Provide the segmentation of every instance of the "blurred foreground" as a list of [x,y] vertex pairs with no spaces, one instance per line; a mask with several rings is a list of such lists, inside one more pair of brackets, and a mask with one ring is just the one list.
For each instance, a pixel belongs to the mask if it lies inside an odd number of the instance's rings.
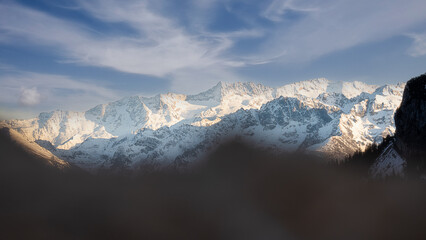
[[1,149],[0,172],[1,197],[0,238],[5,239],[426,239],[426,184],[420,181],[404,180],[371,181],[348,169],[323,164],[313,157],[301,155],[272,156],[247,144],[239,142],[230,142],[223,145],[206,159],[187,171],[164,170],[131,175],[106,173],[92,175],[75,168],[62,170],[42,164],[38,160],[24,152],[16,145],[2,138],[0,143]]

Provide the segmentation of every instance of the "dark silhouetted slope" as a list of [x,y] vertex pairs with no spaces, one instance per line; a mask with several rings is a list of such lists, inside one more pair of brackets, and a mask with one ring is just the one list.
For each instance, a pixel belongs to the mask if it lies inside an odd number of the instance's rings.
[[426,160],[426,74],[414,78],[407,82],[404,92],[403,99],[400,106],[395,114],[396,135],[396,146],[402,155],[409,161],[409,166],[411,161],[416,165],[420,165],[423,167]]

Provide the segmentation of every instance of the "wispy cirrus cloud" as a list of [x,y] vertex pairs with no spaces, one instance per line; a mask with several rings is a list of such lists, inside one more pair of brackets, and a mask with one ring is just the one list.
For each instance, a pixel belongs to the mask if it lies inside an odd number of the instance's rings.
[[93,17],[105,22],[123,23],[129,26],[136,32],[136,36],[127,36],[107,35],[93,31],[90,27],[54,17],[39,11],[15,4],[0,4],[0,29],[5,35],[4,42],[20,39],[25,42],[56,47],[61,49],[60,53],[69,62],[87,65],[112,68],[119,71],[163,77],[176,71],[186,68],[204,68],[214,65],[226,65],[227,61],[220,57],[221,53],[233,45],[233,38],[256,36],[259,34],[252,31],[240,31],[228,34],[215,34],[207,33],[189,34],[180,26],[149,9],[147,1],[126,1],[126,5],[120,1],[78,1],[78,9],[86,11]]
[[414,57],[417,57],[426,55],[426,33],[419,33],[415,34],[407,34],[408,37],[412,38],[413,42],[411,46],[407,51],[408,54]]
[[283,16],[289,11],[302,12],[312,12],[319,11],[320,7],[313,5],[311,6],[312,3],[308,1],[304,1],[284,0],[274,0],[261,12],[261,16],[262,16],[272,21],[279,22],[283,20]]
[[334,0],[302,0],[298,1],[280,0],[275,0],[261,13],[268,19],[279,22],[291,10],[304,12],[303,16],[298,17],[296,21],[292,21],[277,25],[275,30],[263,44],[261,55],[270,56],[277,52],[286,52],[281,59],[281,63],[289,63],[311,61],[327,54],[359,45],[383,40],[395,36],[400,36],[413,27],[426,22],[426,16],[424,12],[426,2],[419,0],[408,1],[396,0],[385,1],[373,0],[346,1]]
[[[276,67],[297,63],[314,61],[325,55],[364,44],[367,44],[411,32],[413,27],[426,23],[425,4],[424,0],[413,0],[409,1],[395,0],[384,1],[378,0],[281,0],[259,1],[235,0],[184,0],[177,2],[160,0],[156,1],[138,0],[70,0],[60,9],[77,12],[79,17],[62,16],[55,12],[8,1],[0,2],[0,43],[14,45],[47,46],[46,51],[59,58],[54,60],[64,63],[112,69],[117,71],[152,76],[169,80],[173,90],[191,92],[205,89],[220,80],[233,81],[246,79],[238,72],[243,68],[249,68],[255,65],[274,63]],[[409,52],[412,56],[423,55],[424,38],[421,34],[411,36],[415,41]],[[117,31],[108,31],[98,25],[114,28],[124,28]],[[51,4],[57,7],[59,3]]]
[[[69,63],[111,68],[123,72],[173,78],[173,72],[195,69],[197,71],[211,67],[227,71],[226,75],[236,67],[273,62],[289,63],[312,60],[327,54],[361,44],[379,40],[402,34],[414,25],[426,22],[426,16],[423,11],[425,4],[423,0],[413,0],[408,2],[399,0],[382,1],[376,0],[345,1],[335,0],[273,0],[268,3],[249,3],[242,0],[190,1],[191,11],[184,15],[195,15],[185,24],[175,18],[168,16],[168,12],[161,8],[164,2],[139,1],[93,0],[88,1],[76,0],[70,7],[104,23],[123,24],[132,30],[133,34],[111,34],[98,31],[95,27],[79,22],[59,18],[31,8],[8,2],[0,3],[0,31],[2,31],[0,41],[12,43],[23,41],[39,45],[54,46],[56,51]],[[215,11],[221,7],[246,23],[231,31],[213,31],[208,27],[221,19]],[[233,47],[250,38],[259,38],[258,43],[238,52],[233,51]],[[232,4],[252,6],[252,11],[236,11]],[[270,25],[260,24],[262,17],[275,23]],[[203,15],[208,15],[208,20],[203,19]]]
[[0,104],[17,107],[20,105],[37,107],[43,111],[53,108],[59,107],[71,110],[86,110],[96,104],[103,103],[114,100],[120,97],[120,93],[116,91],[111,90],[106,87],[101,85],[74,79],[67,76],[50,74],[45,74],[13,70],[0,76]]

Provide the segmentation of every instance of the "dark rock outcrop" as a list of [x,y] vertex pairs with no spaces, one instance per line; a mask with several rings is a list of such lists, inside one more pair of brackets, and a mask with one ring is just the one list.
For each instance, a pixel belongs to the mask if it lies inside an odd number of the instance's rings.
[[406,172],[411,176],[425,176],[426,164],[426,73],[408,81],[405,87],[401,104],[394,115],[396,131],[394,136],[389,141],[382,144],[385,149],[380,151],[380,155],[376,159],[369,172],[374,178],[384,178],[396,176],[404,177]]
[[396,148],[407,161],[409,166],[417,168],[422,168],[425,166],[426,158],[426,74],[424,74],[408,81],[405,87],[402,102],[395,114],[395,119],[396,131],[395,135],[396,143]]

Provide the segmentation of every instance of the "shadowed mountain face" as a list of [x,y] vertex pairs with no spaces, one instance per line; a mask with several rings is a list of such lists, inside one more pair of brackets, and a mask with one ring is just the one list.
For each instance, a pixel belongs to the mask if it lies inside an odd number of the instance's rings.
[[3,140],[1,144],[10,150],[5,156],[1,151],[0,186],[3,192],[0,201],[0,239],[7,239],[296,239],[425,239],[426,233],[423,219],[426,213],[426,186],[419,182],[367,182],[345,171],[322,165],[316,159],[306,155],[300,156],[289,154],[274,156],[253,146],[235,142],[223,145],[187,172],[159,171],[128,177],[120,175],[91,175],[78,172],[66,172],[44,166]]
[[407,159],[419,160],[421,159],[426,160],[426,81],[426,74],[414,78],[407,82],[401,104],[395,115],[396,133],[395,135],[397,148],[400,150],[402,155]]

